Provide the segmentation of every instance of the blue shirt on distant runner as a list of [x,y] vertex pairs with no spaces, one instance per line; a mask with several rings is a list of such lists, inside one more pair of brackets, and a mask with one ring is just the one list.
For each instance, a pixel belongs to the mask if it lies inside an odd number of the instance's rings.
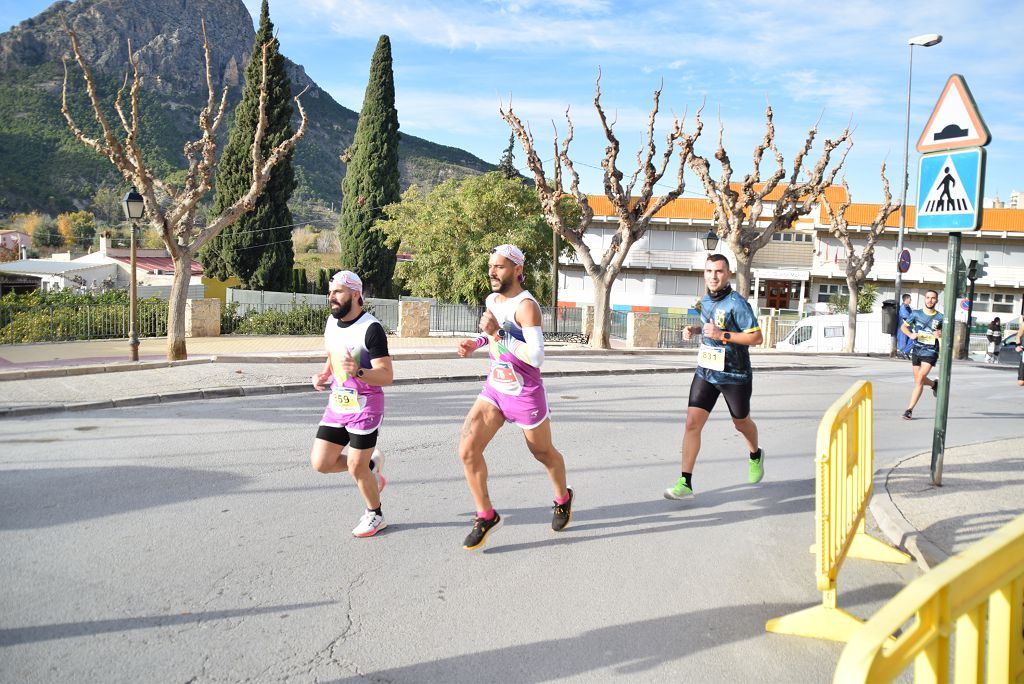
[[944,318],[943,314],[938,312],[929,315],[923,309],[913,311],[906,319],[906,323],[909,330],[918,335],[918,339],[913,339],[912,351],[919,356],[928,357],[937,356],[939,344],[935,332],[941,329]]
[[[709,292],[701,299],[701,313],[702,323],[713,322],[721,329],[728,332],[755,332],[760,330],[758,321],[748,301],[731,288],[729,292],[715,302],[715,297]],[[725,363],[722,371],[698,367],[695,373],[702,379],[712,384],[721,385],[744,383],[753,380],[748,346],[702,337],[701,344],[716,348],[725,347]]]

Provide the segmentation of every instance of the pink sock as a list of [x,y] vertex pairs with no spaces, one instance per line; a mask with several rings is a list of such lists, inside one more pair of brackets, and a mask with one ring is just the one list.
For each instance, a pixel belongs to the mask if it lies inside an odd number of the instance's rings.
[[571,497],[567,489],[567,493],[562,497],[556,497],[553,501],[558,505],[563,505],[569,501]]
[[485,512],[477,512],[477,517],[485,520],[489,520],[493,519],[495,515],[495,511],[492,506],[492,508]]

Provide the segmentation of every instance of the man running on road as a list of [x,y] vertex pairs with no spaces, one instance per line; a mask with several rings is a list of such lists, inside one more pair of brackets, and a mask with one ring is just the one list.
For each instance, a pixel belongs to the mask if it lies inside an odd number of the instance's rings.
[[915,310],[904,320],[900,330],[912,340],[911,358],[915,383],[908,406],[903,415],[904,420],[912,420],[913,410],[918,402],[925,386],[931,386],[934,395],[937,391],[937,381],[928,378],[928,374],[937,362],[943,319],[943,314],[934,310],[939,297],[935,290],[927,290],[924,297],[924,309]]
[[489,347],[490,369],[486,383],[466,417],[460,437],[459,454],[476,507],[476,515],[472,528],[462,547],[472,550],[483,546],[489,534],[501,525],[501,517],[493,508],[487,485],[487,468],[483,451],[505,421],[521,426],[529,451],[547,470],[555,495],[552,523],[553,531],[562,531],[570,523],[574,493],[567,487],[564,460],[552,443],[550,415],[540,371],[544,356],[541,311],[535,299],[522,285],[525,256],[515,245],[504,244],[492,249],[488,264],[488,274],[492,293],[486,298],[486,309],[480,320],[481,335],[474,339],[463,340],[458,347],[459,357],[466,357],[482,346]]
[[350,271],[341,271],[331,278],[328,300],[332,314],[327,320],[324,336],[328,357],[322,371],[312,376],[312,385],[320,392],[329,381],[331,396],[320,423],[310,456],[312,468],[322,473],[350,472],[365,502],[366,510],[352,534],[357,537],[371,537],[387,526],[382,513],[380,494],[386,483],[382,473],[384,456],[375,448],[384,411],[383,387],[393,382],[393,370],[384,329],[377,319],[363,310],[362,280]]
[[689,326],[683,329],[684,340],[690,340],[694,334],[702,334],[697,367],[691,384],[683,438],[681,475],[674,486],[664,491],[665,498],[679,500],[694,495],[692,474],[700,448],[702,431],[720,395],[724,395],[735,428],[743,437],[748,448],[748,482],[759,483],[764,475],[764,451],[759,446],[757,426],[750,417],[750,400],[752,393],[752,372],[748,346],[761,344],[763,338],[756,316],[747,300],[731,288],[729,281],[732,275],[727,257],[720,254],[710,254],[705,264],[704,277],[708,291],[701,301],[701,316],[704,326]]

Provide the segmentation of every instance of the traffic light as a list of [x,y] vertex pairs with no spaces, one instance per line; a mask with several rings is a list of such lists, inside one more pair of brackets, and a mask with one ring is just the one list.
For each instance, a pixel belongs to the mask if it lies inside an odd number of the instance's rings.
[[984,279],[987,275],[987,260],[989,256],[988,252],[979,249],[975,254],[973,259],[970,264],[969,271],[969,278],[972,280]]

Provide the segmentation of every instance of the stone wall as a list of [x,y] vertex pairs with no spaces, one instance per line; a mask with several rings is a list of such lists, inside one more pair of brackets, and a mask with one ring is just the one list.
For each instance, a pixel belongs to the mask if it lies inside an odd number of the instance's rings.
[[430,302],[424,301],[400,301],[399,306],[399,313],[398,336],[403,338],[412,337],[428,337],[430,330]]
[[627,316],[627,329],[626,342],[629,347],[640,348],[657,348],[660,334],[660,314],[648,312],[629,312]]
[[206,337],[219,336],[221,332],[221,300],[216,298],[208,299],[190,299],[186,301],[185,320],[185,331],[186,337]]

